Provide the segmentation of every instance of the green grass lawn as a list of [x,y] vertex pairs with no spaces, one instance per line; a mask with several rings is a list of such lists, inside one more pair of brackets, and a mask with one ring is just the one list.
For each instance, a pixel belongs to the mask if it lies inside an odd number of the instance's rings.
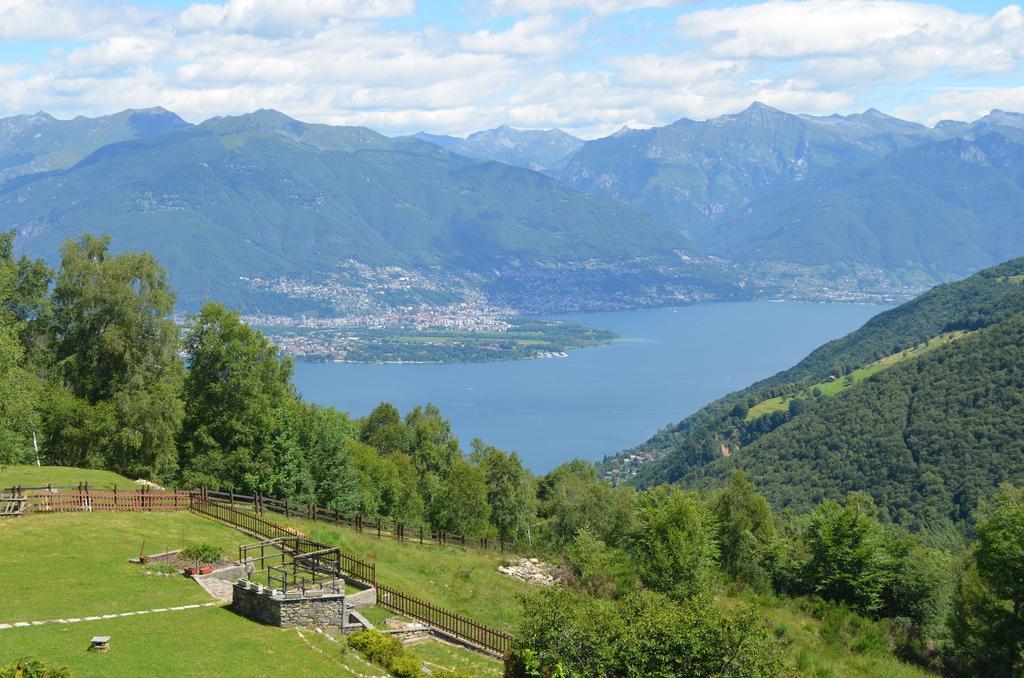
[[520,619],[519,595],[535,590],[529,584],[497,572],[497,568],[509,554],[452,546],[421,546],[415,543],[403,543],[389,537],[377,538],[375,534],[296,519],[286,519],[282,516],[271,516],[272,520],[295,527],[314,539],[325,543],[338,545],[361,558],[376,562],[378,580],[403,592],[462,614],[476,621],[510,632],[514,631]]
[[44,487],[49,484],[56,487],[76,486],[80,483],[88,483],[90,488],[99,489],[119,488],[132,489],[137,487],[133,480],[109,471],[56,466],[12,465],[0,468],[0,488],[6,489],[13,486],[30,487]]
[[2,574],[4,595],[0,596],[0,622],[27,621],[123,612],[209,601],[208,595],[188,578],[146,576],[143,567],[127,562],[142,551],[153,553],[180,548],[190,541],[204,541],[217,544],[231,557],[237,558],[237,545],[253,541],[249,536],[185,511],[147,513],[84,512],[51,514],[36,514],[0,521],[0,570]]
[[[52,663],[69,667],[75,677],[103,676],[286,676],[381,675],[382,671],[312,630],[281,629],[254,623],[222,606],[71,624],[0,630],[0,665],[23,655],[33,655]],[[109,653],[97,653],[86,651],[94,635],[108,635],[112,638]]]
[[[230,556],[237,557],[237,546],[254,539],[230,528],[185,511],[148,513],[114,512],[35,514],[0,522],[0,570],[5,585],[0,600],[0,623],[92,616],[210,602],[209,596],[189,578],[146,575],[146,568],[127,562],[143,548],[147,554],[177,548],[192,540],[216,543]],[[257,624],[218,606],[101,620],[0,629],[0,665],[27,654],[70,668],[75,676],[152,675],[197,676],[329,675],[382,676],[384,671],[362,659],[354,652],[314,630],[284,630]],[[499,675],[500,664],[470,651],[440,643],[427,643],[415,653],[439,666],[460,667],[474,675]],[[485,565],[475,554],[454,548],[432,549],[391,544],[408,551],[414,583],[422,576],[431,553],[447,567],[460,560],[470,560],[468,579],[484,587],[492,582],[477,571]],[[398,556],[373,537],[359,536],[345,544],[365,558],[373,558],[369,545],[393,558]],[[86,652],[90,637],[111,635],[111,651],[104,654]],[[479,600],[483,594],[474,584],[472,595],[466,585],[457,590],[464,600]],[[378,608],[369,614],[379,622],[392,614]],[[391,575],[403,569],[396,560],[383,569]],[[333,535],[319,533],[320,525],[311,530],[318,539]],[[405,588],[408,580],[387,579]],[[444,581],[443,568],[432,575]],[[457,600],[450,591],[443,600]]]

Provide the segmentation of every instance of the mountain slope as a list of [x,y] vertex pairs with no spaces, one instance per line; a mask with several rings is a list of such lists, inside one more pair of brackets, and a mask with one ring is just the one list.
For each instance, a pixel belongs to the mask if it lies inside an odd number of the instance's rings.
[[[928,500],[927,510],[917,511],[903,499],[917,493],[908,483],[932,482],[931,471],[952,489],[939,517],[954,521],[964,519],[982,495],[994,487],[990,482],[1024,472],[1012,441],[999,437],[1016,425],[1020,378],[1017,353],[1006,348],[1016,339],[1024,314],[1024,257],[981,272],[965,280],[937,287],[913,301],[878,315],[854,333],[820,347],[794,367],[708,405],[642,445],[604,464],[607,472],[643,485],[671,482],[702,486],[721,481],[733,467],[744,468],[777,504],[801,509],[826,496],[837,497],[852,489],[865,489],[890,508],[890,517],[923,528],[923,519],[936,519],[941,493]],[[944,407],[960,431],[973,432],[990,425],[1003,434],[978,437],[973,445],[959,434],[958,443],[949,442],[951,461],[939,470],[932,469],[935,443],[957,430],[938,423],[929,430],[928,418],[940,419]],[[916,469],[895,481],[893,462],[909,453]],[[652,455],[656,460],[638,466],[628,456]],[[979,466],[965,477],[964,460],[974,459]],[[872,450],[901,451],[872,457]],[[955,476],[974,478],[961,487]],[[944,372],[952,364],[963,374]],[[765,407],[772,399],[782,404]]]
[[569,186],[621,200],[685,230],[703,250],[783,283],[794,276],[818,279],[850,289],[922,288],[957,278],[1024,252],[1024,116],[997,111],[971,124],[948,122],[930,128],[870,110],[856,115],[822,117],[790,114],[756,103],[743,112],[699,122],[683,119],[665,127],[625,131],[587,143],[567,159],[557,177]]
[[504,125],[494,129],[476,132],[463,139],[457,137],[420,133],[414,136],[419,139],[434,144],[463,156],[476,159],[489,160],[540,171],[555,168],[571,154],[584,144],[582,140],[560,130],[520,130]]
[[[111,233],[116,248],[152,251],[166,264],[184,307],[193,308],[209,295],[250,308],[261,304],[243,278],[284,276],[317,280],[345,261],[355,260],[371,266],[435,267],[488,280],[505,270],[543,272],[544,268],[600,262],[613,268],[631,261],[642,270],[687,270],[688,264],[675,253],[693,251],[681,233],[637,211],[604,198],[572,191],[537,173],[500,164],[471,161],[414,139],[389,139],[366,129],[306,125],[271,110],[244,116],[214,119],[201,125],[145,139],[108,145],[66,171],[20,178],[0,188],[0,221],[18,228],[19,244],[32,254],[53,258],[61,241],[86,229]],[[644,285],[642,273],[635,281],[638,290]]]
[[95,118],[77,117],[71,120],[58,120],[43,112],[0,119],[0,183],[21,175],[69,167],[102,146],[119,141],[148,137],[189,126],[186,122],[173,113],[160,108],[139,110],[128,110],[112,115]]
[[641,130],[627,130],[586,144],[570,158],[558,176],[566,184],[585,190],[613,196],[687,228],[698,243],[708,244],[712,222],[742,211],[744,206],[759,196],[802,181],[818,171],[867,160],[929,136],[926,128],[908,123],[900,126],[887,116],[871,112],[858,116],[822,118],[792,115],[756,102],[743,112],[700,122],[684,119],[664,127]]
[[916,282],[952,279],[1024,252],[1024,145],[990,129],[970,139],[955,138],[900,150],[856,168],[824,173],[751,203],[740,217],[726,219],[716,225],[714,251],[748,262],[786,261],[811,267],[828,262],[835,267],[865,266],[889,271]]
[[776,506],[804,512],[825,498],[840,499],[853,490],[869,492],[888,518],[922,531],[968,520],[980,501],[1003,482],[1024,480],[1024,399],[1020,390],[1024,379],[1024,316],[1020,315],[897,365],[831,399],[827,399],[724,460],[717,461],[682,481],[692,485],[723,481],[733,469],[743,469]]

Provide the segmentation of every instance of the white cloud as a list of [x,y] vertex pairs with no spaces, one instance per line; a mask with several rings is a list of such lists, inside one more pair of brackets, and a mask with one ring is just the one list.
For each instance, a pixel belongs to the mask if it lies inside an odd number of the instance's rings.
[[921,59],[932,65],[962,65],[973,70],[985,58],[994,57],[1004,64],[1008,55],[1019,58],[1024,54],[1024,16],[1018,6],[1008,6],[993,16],[963,13],[937,5],[879,0],[777,0],[760,4],[705,10],[682,15],[676,22],[682,37],[700,42],[714,55],[725,58],[798,59],[829,57],[855,57],[876,54],[890,55],[911,65]]
[[[1024,59],[1024,13],[1014,5],[992,15],[959,12],[935,5],[869,0],[770,1],[748,6],[697,10],[682,14],[668,38],[639,36],[629,44],[609,44],[617,18],[610,13],[670,2],[613,0],[493,0],[487,7],[500,12],[527,12],[512,21],[470,18],[472,28],[461,33],[411,20],[389,21],[414,9],[413,0],[278,0],[229,0],[226,4],[196,3],[181,12],[158,14],[126,6],[74,4],[68,0],[0,0],[0,35],[20,39],[54,39],[80,28],[73,49],[57,45],[45,57],[0,64],[0,113],[10,114],[43,109],[60,116],[105,114],[122,108],[162,105],[193,121],[271,106],[308,121],[367,125],[391,134],[426,130],[462,134],[507,122],[520,127],[559,127],[584,136],[604,135],[622,126],[662,125],[682,117],[705,118],[740,110],[756,99],[793,112],[826,113],[868,108],[879,85],[915,93],[898,111],[920,121],[948,117],[975,117],[993,107],[1024,109],[1019,87],[971,89],[965,85],[995,74],[1010,81]],[[939,72],[964,84],[949,91],[923,90],[924,82]],[[558,13],[564,10],[590,10],[584,20]]]
[[280,35],[298,32],[314,31],[331,21],[346,21],[387,18],[411,14],[415,8],[414,0],[230,0],[226,5],[200,3],[191,5],[182,12],[179,19],[179,26],[184,30],[209,30],[221,27],[236,31],[248,32],[264,35]]
[[493,15],[550,13],[574,10],[585,10],[601,15],[606,15],[631,11],[644,8],[669,7],[684,4],[689,0],[489,0],[486,4],[486,10]]
[[573,51],[577,46],[577,41],[586,29],[586,22],[581,21],[561,30],[560,20],[551,15],[535,15],[515,22],[507,31],[494,32],[483,30],[461,36],[459,42],[462,47],[471,52],[502,54],[513,54],[525,56],[551,56]]
[[124,31],[143,23],[154,15],[129,5],[118,6],[110,5],[94,5],[73,0],[0,0],[0,40],[25,41],[56,39],[79,40],[101,37],[113,31]]
[[972,89],[944,89],[935,92],[917,104],[897,108],[893,113],[922,121],[928,124],[933,124],[941,120],[956,120],[971,121],[988,114],[993,109],[999,109],[1020,112],[1024,111],[1024,87],[989,88],[983,87]]

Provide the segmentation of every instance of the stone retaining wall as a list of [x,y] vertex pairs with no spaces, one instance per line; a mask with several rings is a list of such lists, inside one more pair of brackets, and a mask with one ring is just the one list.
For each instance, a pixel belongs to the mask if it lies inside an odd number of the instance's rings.
[[234,584],[232,594],[232,608],[242,615],[268,625],[286,628],[301,627],[341,628],[345,607],[346,596],[342,594],[317,594],[309,591],[304,597],[301,593],[285,594],[242,579]]

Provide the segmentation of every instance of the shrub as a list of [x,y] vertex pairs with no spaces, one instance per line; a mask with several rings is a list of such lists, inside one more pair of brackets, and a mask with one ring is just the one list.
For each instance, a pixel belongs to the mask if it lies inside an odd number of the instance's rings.
[[418,678],[423,675],[421,660],[409,654],[403,654],[394,658],[388,668],[389,672],[398,678]]
[[374,630],[367,630],[355,633],[348,640],[349,646],[360,652],[369,660],[386,668],[390,666],[392,661],[403,653],[404,649],[400,641],[393,637]]
[[418,678],[423,675],[422,670],[422,662],[417,658],[405,652],[404,646],[395,638],[375,630],[368,630],[355,633],[348,640],[349,646],[363,654],[370,661],[383,667],[398,678]]
[[0,678],[70,678],[71,672],[65,667],[54,667],[34,657],[26,656],[0,667]]
[[212,563],[217,561],[222,557],[222,552],[220,548],[214,545],[204,542],[198,543],[190,543],[179,553],[179,557],[193,563],[200,564]]

